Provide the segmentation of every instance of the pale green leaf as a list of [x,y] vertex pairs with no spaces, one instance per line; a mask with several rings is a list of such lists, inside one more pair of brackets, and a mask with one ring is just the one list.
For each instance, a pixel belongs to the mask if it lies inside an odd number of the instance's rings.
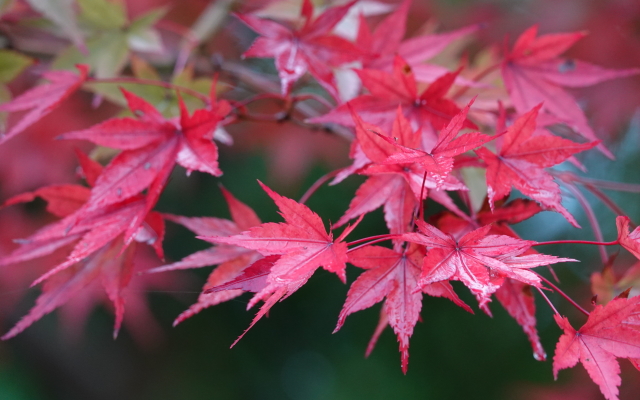
[[92,26],[105,30],[113,30],[122,28],[127,24],[128,20],[124,6],[122,3],[114,1],[102,0],[76,0],[80,8],[80,18]]
[[[6,103],[11,100],[11,92],[4,84],[0,84],[0,104]],[[6,132],[7,127],[7,123],[8,113],[6,112],[0,112],[0,132]]]
[[144,31],[151,27],[158,21],[166,14],[167,10],[166,8],[158,8],[148,12],[131,22],[128,29],[129,33],[136,33],[134,32]]
[[75,12],[73,6],[74,0],[27,0],[30,6],[51,21],[62,30],[69,39],[79,48],[84,50],[85,46],[83,36],[77,24]]
[[131,66],[133,73],[136,78],[151,80],[160,81],[161,79],[159,74],[150,64],[140,57],[133,55],[131,57]]
[[0,82],[8,82],[12,80],[29,65],[34,61],[30,58],[15,51],[7,50],[0,50]]
[[163,48],[162,42],[159,33],[153,29],[148,29],[142,30],[131,31],[128,35],[128,43],[131,49],[137,51],[151,53],[158,53],[162,52]]
[[10,9],[14,2],[14,0],[0,0],[0,16],[6,12]]
[[52,65],[54,69],[71,69],[76,64],[80,63],[89,64],[97,79],[114,77],[123,69],[127,62],[129,51],[127,39],[127,35],[120,31],[110,31],[88,41],[87,46],[89,54],[88,57],[82,54],[76,49],[72,47],[60,53]]

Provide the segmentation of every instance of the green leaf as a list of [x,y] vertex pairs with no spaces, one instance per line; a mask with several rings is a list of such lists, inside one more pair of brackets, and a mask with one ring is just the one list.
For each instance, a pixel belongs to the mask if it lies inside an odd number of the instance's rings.
[[34,61],[30,58],[15,51],[0,49],[0,82],[9,82],[12,80],[29,65]]
[[123,28],[127,24],[128,20],[125,9],[123,4],[119,2],[112,2],[105,0],[76,0],[81,10],[80,17],[90,25],[96,27],[106,30],[111,30]]
[[128,43],[131,49],[137,51],[143,52],[158,53],[162,52],[163,48],[162,42],[159,34],[156,30],[152,29],[147,29],[145,30],[141,30],[131,31],[128,36]]
[[162,52],[163,48],[161,39],[159,33],[151,27],[164,16],[167,10],[164,8],[158,8],[147,13],[132,22],[127,30],[129,45],[131,49],[136,51],[156,53]]
[[[11,93],[9,89],[4,84],[0,84],[0,104],[6,103],[11,100]],[[0,112],[0,132],[6,132],[7,124],[8,112]]]
[[0,16],[10,9],[14,2],[14,0],[0,0]]
[[83,36],[77,24],[75,12],[73,6],[73,0],[27,0],[30,6],[51,21],[62,30],[73,43],[79,48],[83,50],[85,49],[85,45]]
[[71,69],[76,64],[80,63],[89,64],[95,73],[96,79],[115,77],[124,67],[127,61],[129,51],[127,39],[127,35],[120,31],[109,31],[87,42],[87,46],[89,53],[88,57],[82,54],[75,48],[71,47],[60,53],[53,64],[53,69]]
[[148,12],[131,22],[128,29],[130,33],[146,30],[151,27],[166,14],[167,10],[166,8],[158,8]]
[[[121,83],[117,84],[111,83],[90,83],[85,85],[85,88],[93,92],[101,95],[112,102],[120,105],[126,107],[127,103],[119,88],[121,88],[133,93],[145,99],[155,106],[159,111],[163,112],[167,107],[168,99],[171,95],[169,90],[158,86],[134,83]],[[139,57],[131,56],[131,67],[136,78],[148,80],[161,81],[161,77],[153,67]]]

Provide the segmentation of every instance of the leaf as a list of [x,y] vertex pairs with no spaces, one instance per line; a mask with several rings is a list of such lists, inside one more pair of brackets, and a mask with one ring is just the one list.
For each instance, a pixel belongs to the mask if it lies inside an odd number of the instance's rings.
[[35,10],[41,13],[59,27],[79,49],[86,51],[83,36],[78,26],[74,9],[74,0],[27,0],[30,6]]
[[477,154],[487,165],[487,171],[486,176],[488,188],[488,198],[490,206],[494,208],[495,202],[508,196],[512,186],[519,190],[524,194],[539,202],[544,206],[561,214],[574,226],[579,227],[573,216],[562,206],[560,188],[554,181],[553,177],[543,169],[560,163],[576,153],[587,150],[595,146],[597,142],[579,144],[559,137],[548,135],[533,135],[536,125],[536,121],[541,104],[518,118],[502,137],[502,144],[498,146],[497,155],[485,148],[476,149]]
[[[598,140],[584,114],[574,98],[561,87],[572,87],[589,86],[607,80],[629,76],[640,73],[640,69],[610,70],[602,68],[584,62],[558,57],[585,35],[581,32],[562,34],[550,34],[537,37],[537,24],[522,33],[516,42],[512,51],[506,55],[502,65],[502,74],[506,88],[518,113],[523,114],[541,103],[542,111],[559,118],[588,140],[593,141]],[[600,144],[599,149],[606,155],[612,157],[611,153]]]
[[617,276],[613,269],[613,259],[610,259],[601,272],[594,272],[591,276],[591,285],[592,293],[597,296],[598,303],[605,304],[615,298],[620,296],[629,297],[637,296],[640,292],[640,262],[637,262],[628,267],[621,276]]
[[[234,245],[258,251],[264,256],[278,255],[282,256],[273,263],[264,288],[249,301],[248,309],[261,300],[265,302],[247,330],[248,331],[276,302],[289,296],[305,284],[314,272],[320,267],[337,274],[342,281],[346,280],[345,272],[347,257],[347,246],[342,240],[353,228],[348,228],[334,241],[332,233],[327,233],[319,216],[304,205],[293,200],[279,195],[260,182],[262,187],[274,201],[280,210],[280,214],[285,219],[285,223],[264,223],[236,235],[225,237],[205,237],[204,239],[217,243]],[[238,338],[234,344],[241,338],[244,334]]]
[[125,8],[123,3],[109,1],[107,0],[76,0],[81,12],[80,13],[80,17],[92,26],[100,29],[107,30],[123,28],[128,21]]
[[630,299],[620,298],[615,299],[604,306],[600,305],[596,306],[589,316],[587,322],[577,331],[572,327],[567,319],[558,315],[553,316],[557,323],[564,332],[557,343],[554,359],[553,368],[556,379],[560,370],[573,367],[579,360],[587,371],[592,380],[599,386],[602,393],[607,400],[618,400],[618,387],[621,383],[620,376],[620,368],[616,358],[625,358],[636,359],[640,358],[640,297],[636,296]]
[[338,98],[337,90],[332,68],[344,63],[356,60],[361,52],[351,42],[330,33],[334,26],[345,16],[349,9],[355,2],[353,1],[341,6],[328,9],[315,18],[312,17],[313,7],[309,0],[304,0],[301,16],[303,23],[296,29],[291,29],[278,23],[246,14],[235,16],[252,29],[261,35],[242,56],[247,57],[271,57],[275,59],[275,64],[280,78],[283,95],[289,94],[293,84],[308,71],[313,76],[333,97]]
[[487,235],[492,226],[487,225],[466,234],[457,240],[452,236],[444,233],[435,227],[420,220],[416,221],[420,233],[406,233],[401,237],[405,240],[425,246],[428,251],[423,263],[422,274],[418,284],[423,285],[449,280],[459,280],[473,292],[478,299],[481,308],[485,309],[491,295],[501,287],[506,277],[540,288],[540,277],[528,269],[539,266],[574,260],[541,254],[523,255],[535,242],[515,238],[503,235]]
[[4,49],[0,49],[0,83],[6,83],[11,81],[27,67],[34,62],[32,59],[18,52]]
[[77,211],[88,199],[90,195],[90,189],[79,185],[66,184],[68,185],[53,185],[44,187],[32,192],[24,193],[13,197],[7,200],[1,207],[5,207],[25,202],[31,202],[37,197],[43,198],[47,203],[47,211],[58,217],[65,217]]
[[525,333],[528,337],[533,349],[533,355],[536,360],[545,362],[547,355],[540,341],[536,327],[537,323],[535,316],[535,301],[531,290],[531,286],[517,280],[507,278],[499,289],[495,293],[497,299],[507,311],[518,323],[523,329]]
[[454,161],[454,157],[480,146],[494,139],[495,137],[484,135],[478,132],[469,133],[456,137],[465,124],[467,114],[472,103],[471,101],[459,114],[458,113],[440,133],[438,140],[433,148],[429,151],[425,151],[403,146],[394,142],[390,138],[381,136],[391,144],[396,146],[399,151],[392,154],[382,163],[387,164],[398,164],[417,163],[423,167],[428,174],[427,176],[435,180],[437,189],[444,184],[447,177],[453,168]]
[[[443,128],[461,111],[454,101],[446,98],[446,94],[453,84],[458,73],[448,73],[441,76],[419,95],[412,68],[401,58],[396,55],[391,73],[378,70],[363,69],[356,71],[362,81],[363,86],[369,90],[370,94],[362,95],[353,99],[322,116],[308,119],[312,123],[335,123],[347,126],[353,126],[354,122],[350,114],[355,111],[365,122],[379,126],[389,132],[396,117],[397,108],[401,107],[404,115],[413,125],[427,131],[428,140],[435,143],[437,139],[434,130],[439,130]],[[468,128],[477,129],[476,125],[472,122],[465,119],[463,126]]]
[[63,101],[74,93],[83,83],[87,79],[88,69],[87,65],[76,65],[80,74],[77,75],[69,71],[51,71],[47,72],[42,76],[51,83],[38,86],[27,91],[9,102],[0,105],[0,111],[16,112],[17,111],[28,111],[21,120],[15,124],[10,130],[0,137],[0,145],[21,132],[48,114],[54,109]]
[[[137,115],[139,119],[123,118],[114,118],[84,130],[71,132],[60,136],[65,139],[85,139],[100,145],[122,149],[123,151],[111,160],[97,179],[89,200],[82,210],[89,212],[100,209],[127,199],[148,188],[147,200],[149,204],[146,210],[141,210],[142,215],[146,214],[155,203],[176,163],[185,167],[188,171],[197,170],[217,176],[222,174],[218,167],[218,156],[217,147],[212,138],[216,125],[230,109],[228,103],[222,102],[213,103],[210,110],[200,109],[190,116],[185,105],[181,103],[179,121],[165,119],[152,105],[131,93],[123,91],[132,112]],[[143,218],[135,217],[124,241],[129,243]]]
[[[221,285],[226,286],[241,278],[245,273],[249,273],[252,265],[262,257],[259,253],[242,247],[230,245],[219,245],[192,254],[177,262],[146,271],[151,273],[203,267],[220,264],[209,276],[198,301],[178,316],[174,322],[174,326],[204,309],[239,296],[243,291],[232,289],[220,289]],[[209,217],[192,218],[169,215],[164,216],[169,220],[183,225],[201,237],[218,236],[227,236],[238,234],[247,229],[260,224],[260,220],[252,209],[238,200],[229,192],[221,187],[224,196],[227,202],[233,221]]]
[[437,296],[447,297],[455,303],[470,312],[472,311],[455,293],[447,281],[426,286],[421,290],[417,285],[421,269],[420,265],[424,254],[418,246],[412,245],[401,252],[378,246],[366,246],[353,251],[349,255],[349,262],[356,266],[366,269],[350,287],[345,303],[340,313],[334,333],[342,327],[347,316],[353,313],[370,307],[386,298],[382,311],[384,320],[390,324],[397,336],[400,346],[402,371],[406,374],[408,368],[409,346],[409,340],[413,333],[414,328],[419,318],[422,305],[422,292]]
[[640,259],[640,228],[636,228],[629,234],[629,229],[630,219],[625,216],[617,216],[616,219],[616,225],[618,232],[618,238],[619,244],[633,254],[636,258]]
[[[424,62],[435,57],[454,41],[459,39],[477,30],[479,26],[472,26],[445,33],[420,35],[402,41],[406,28],[406,23],[411,1],[405,0],[399,5],[395,11],[379,23],[372,33],[365,19],[361,16],[356,44],[369,56],[363,59],[363,68],[389,71],[396,54],[402,57],[412,68],[417,80],[424,82],[431,82],[448,72],[444,67]],[[456,84],[469,84],[473,83],[457,77]]]

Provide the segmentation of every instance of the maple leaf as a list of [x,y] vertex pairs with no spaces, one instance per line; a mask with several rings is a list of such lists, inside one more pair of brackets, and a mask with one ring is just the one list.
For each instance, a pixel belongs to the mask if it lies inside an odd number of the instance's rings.
[[403,164],[416,163],[422,166],[428,174],[427,177],[432,178],[437,182],[436,189],[444,184],[446,178],[453,168],[454,161],[454,157],[461,154],[478,147],[496,138],[476,132],[469,133],[458,136],[458,134],[465,124],[472,101],[459,113],[455,115],[447,125],[440,133],[437,141],[431,150],[425,151],[418,148],[407,147],[400,144],[388,137],[380,136],[396,147],[399,151],[392,154],[382,163],[387,164]]
[[611,301],[614,297],[619,295],[630,289],[627,297],[633,297],[640,294],[640,262],[637,262],[628,268],[621,276],[617,277],[612,267],[612,262],[605,265],[602,272],[596,272],[591,275],[591,283],[592,293],[597,296],[598,302],[603,304]]
[[[265,302],[247,330],[248,331],[277,301],[285,299],[304,285],[315,271],[320,267],[337,274],[342,281],[346,280],[345,272],[347,257],[347,245],[342,241],[355,226],[346,228],[340,236],[334,241],[332,233],[327,234],[320,217],[304,205],[276,193],[260,182],[262,187],[278,206],[286,223],[264,223],[236,235],[225,237],[203,237],[207,240],[216,243],[235,245],[257,251],[266,257],[280,255],[280,257],[272,257],[270,265],[261,267],[261,271],[269,270],[268,276],[261,289],[249,302],[248,309],[261,300]],[[244,335],[243,333],[234,344]]]
[[[463,214],[444,190],[466,190],[465,186],[451,176],[441,177],[439,182],[430,177],[425,178],[425,168],[417,163],[409,162],[384,165],[385,161],[402,151],[399,145],[411,148],[420,146],[420,133],[413,130],[399,107],[390,133],[394,140],[386,136],[379,127],[365,123],[354,112],[353,117],[356,122],[356,138],[362,156],[354,164],[365,164],[356,171],[371,176],[359,188],[344,215],[337,221],[336,226],[340,226],[350,220],[384,205],[385,219],[392,234],[400,234],[408,231],[420,196],[425,197],[428,191],[430,197],[459,215]],[[437,190],[440,186],[443,190]]]
[[594,147],[598,142],[580,144],[558,137],[550,135],[532,136],[536,126],[536,120],[541,104],[520,117],[509,127],[498,145],[497,155],[485,148],[474,150],[477,154],[487,165],[486,177],[488,188],[488,199],[492,210],[496,201],[505,198],[511,191],[512,185],[526,195],[539,202],[546,207],[560,213],[574,226],[580,227],[574,217],[562,206],[560,188],[549,173],[543,169],[560,163],[574,154]]
[[[392,73],[368,69],[356,70],[364,86],[369,90],[370,94],[359,96],[336,108],[325,115],[308,119],[312,123],[335,123],[346,126],[353,126],[354,122],[351,116],[351,110],[355,111],[365,122],[382,127],[386,131],[390,130],[396,114],[396,110],[401,106],[404,114],[410,121],[414,129],[421,129],[429,142],[436,142],[435,130],[443,129],[457,113],[462,110],[451,100],[444,98],[453,84],[458,73],[448,73],[441,76],[420,94],[418,94],[417,85],[411,68],[402,58],[395,56]],[[477,129],[476,125],[469,120],[465,120],[463,127]]]
[[347,316],[353,313],[370,307],[386,298],[382,311],[383,315],[382,319],[392,327],[398,338],[400,345],[402,371],[406,374],[408,366],[409,348],[409,340],[413,333],[414,328],[420,316],[423,292],[433,296],[445,297],[466,310],[472,313],[471,309],[457,296],[448,282],[438,282],[418,288],[417,284],[421,270],[420,266],[425,253],[419,246],[411,244],[401,252],[378,246],[366,246],[349,253],[349,262],[354,265],[367,270],[354,281],[350,288],[344,305],[340,313],[334,333],[342,327]]
[[459,280],[475,294],[482,308],[487,311],[486,305],[490,300],[490,295],[499,289],[506,277],[540,288],[540,278],[530,268],[566,261],[575,261],[575,260],[540,254],[521,255],[536,243],[503,235],[487,235],[492,226],[488,225],[472,231],[458,239],[421,220],[416,222],[420,233],[406,233],[401,236],[404,240],[423,245],[428,249],[422,268],[422,274],[418,284],[423,285],[448,280]]
[[[519,198],[505,204],[498,203],[495,209],[491,210],[486,200],[481,209],[471,218],[463,219],[449,211],[433,219],[437,227],[444,232],[452,235],[458,239],[470,232],[483,226],[490,224],[491,228],[488,233],[496,235],[503,235],[520,238],[509,225],[517,223],[527,219],[541,211],[541,207],[535,201]],[[507,311],[518,323],[522,327],[532,346],[534,358],[538,360],[546,360],[546,354],[539,338],[536,327],[537,323],[535,315],[535,304],[530,285],[507,277],[501,286],[495,293],[497,299]],[[536,251],[531,248],[522,254],[536,254]]]
[[273,57],[281,82],[283,95],[287,95],[291,90],[292,84],[307,72],[314,76],[323,87],[335,98],[339,98],[333,73],[332,68],[348,62],[356,60],[361,53],[358,48],[348,41],[330,33],[335,26],[347,13],[355,1],[350,2],[344,5],[328,9],[318,16],[313,18],[314,7],[310,0],[304,0],[301,10],[301,17],[303,21],[299,27],[292,29],[279,23],[246,14],[235,16],[260,35],[243,55],[245,57]]
[[[477,30],[479,26],[472,26],[445,33],[422,35],[402,40],[406,30],[406,22],[411,2],[410,0],[404,0],[397,9],[378,24],[372,32],[364,16],[360,15],[359,28],[355,44],[368,56],[362,58],[362,67],[366,69],[376,69],[390,72],[395,55],[399,55],[410,65],[418,81],[431,82],[450,71],[441,66],[423,62],[436,56],[454,41]],[[474,84],[458,76],[456,80],[456,84]]]
[[587,371],[592,380],[598,385],[605,398],[609,400],[618,400],[618,387],[621,382],[620,375],[620,366],[615,358],[625,358],[636,359],[640,358],[640,297],[636,296],[632,298],[617,298],[603,306],[598,304],[590,314],[587,321],[577,332],[565,317],[554,315],[555,320],[564,333],[560,338],[557,344],[554,359],[553,368],[556,379],[560,370],[573,367],[579,360]]
[[[640,69],[613,70],[602,68],[582,61],[558,57],[586,34],[582,32],[543,35],[536,38],[538,27],[535,25],[523,32],[517,40],[511,52],[507,53],[501,66],[504,82],[514,106],[519,113],[523,114],[542,102],[542,110],[559,118],[590,141],[598,140],[576,100],[562,88],[563,86],[571,88],[589,86],[608,80],[632,75],[640,73]],[[599,149],[611,158],[612,154],[600,144]]]
[[[90,273],[96,275],[93,280],[87,280],[87,284],[78,291],[73,294],[71,300],[61,305],[57,310],[60,323],[66,338],[72,342],[79,340],[90,313],[95,307],[103,305],[111,311],[117,312],[114,301],[109,297],[114,294],[120,298],[122,305],[126,305],[126,312],[122,317],[122,327],[127,329],[140,348],[155,349],[163,337],[162,328],[152,315],[146,296],[150,291],[168,293],[182,292],[190,289],[189,280],[180,275],[142,274],[151,267],[158,265],[158,259],[146,248],[133,243],[125,252],[126,259],[129,264],[133,264],[132,272],[126,268],[120,268],[126,264],[103,264],[99,275],[95,270]],[[44,286],[54,287],[53,280],[64,285],[67,279],[74,282],[74,275],[78,273],[83,274],[79,269],[83,264],[79,263],[56,275],[46,282]],[[114,253],[114,260],[118,259],[118,255]],[[131,257],[128,252],[136,253]],[[129,250],[134,246],[136,250]],[[125,280],[130,277],[129,282]]]
[[618,240],[619,244],[633,254],[636,258],[640,259],[640,227],[638,227],[630,233],[629,232],[630,219],[625,216],[617,216],[616,219],[616,224],[618,232]]
[[538,203],[529,199],[517,198],[507,203],[503,201],[498,201],[492,211],[486,199],[486,197],[483,206],[470,218],[462,218],[450,212],[444,212],[433,216],[430,220],[434,225],[444,232],[452,235],[458,238],[471,231],[486,225],[491,225],[490,234],[505,235],[519,238],[515,231],[508,226],[524,221],[535,215],[543,210]]
[[88,74],[88,66],[80,64],[75,66],[79,70],[79,75],[69,71],[51,71],[47,72],[42,76],[51,83],[40,85],[27,91],[9,102],[0,105],[0,111],[12,112],[23,111],[27,111],[20,121],[15,124],[9,131],[0,136],[0,145],[20,133],[56,108],[59,104],[74,93],[86,81]]
[[85,139],[100,145],[124,150],[113,158],[96,180],[89,200],[83,208],[83,212],[88,213],[122,201],[136,195],[148,187],[147,207],[141,210],[140,215],[133,217],[126,234],[125,242],[130,243],[146,214],[157,201],[176,162],[190,171],[196,170],[218,176],[222,174],[218,166],[218,150],[211,137],[217,124],[230,109],[227,102],[216,102],[212,93],[212,110],[199,109],[190,117],[184,103],[180,100],[180,120],[166,120],[151,104],[123,89],[130,110],[140,118],[114,118],[84,130],[67,133],[60,137],[66,139]]
[[[262,256],[256,251],[233,245],[218,245],[192,254],[177,262],[152,269],[147,272],[160,272],[196,268],[214,265],[219,265],[209,276],[203,288],[203,292],[198,296],[198,301],[178,316],[174,322],[174,326],[204,309],[209,307],[232,299],[242,294],[242,290],[232,290],[209,292],[207,290],[231,282]],[[260,219],[250,207],[236,199],[232,194],[223,187],[220,187],[229,208],[233,221],[211,217],[201,217],[193,218],[169,215],[165,215],[166,219],[183,225],[201,237],[222,236],[229,236],[237,234],[261,223]]]
[[541,361],[546,360],[546,353],[540,341],[536,327],[537,323],[535,316],[535,301],[530,285],[514,279],[506,278],[499,289],[494,293],[497,299],[507,311],[518,323],[522,328],[529,339],[533,350],[533,355],[536,360]]
[[[48,208],[63,219],[46,226],[27,238],[19,241],[21,245],[11,253],[0,259],[0,266],[27,261],[47,255],[67,245],[77,242],[65,261],[54,267],[34,281],[33,286],[46,280],[41,296],[37,299],[36,304],[2,339],[7,339],[16,335],[46,314],[65,303],[94,280],[100,277],[108,297],[114,304],[116,317],[114,329],[114,338],[118,334],[124,313],[124,301],[121,290],[126,287],[131,279],[133,267],[131,260],[135,250],[123,242],[123,232],[127,229],[130,219],[146,207],[146,200],[140,196],[89,214],[70,228],[70,221],[75,221],[82,207],[82,201],[89,198],[90,189],[77,185],[49,186],[48,187],[9,199],[10,204],[31,200],[36,196],[40,196],[50,203]],[[144,225],[136,232],[135,241],[148,243],[155,249],[158,256],[162,258],[161,242],[164,235],[164,224],[159,214],[151,211],[144,220]]]

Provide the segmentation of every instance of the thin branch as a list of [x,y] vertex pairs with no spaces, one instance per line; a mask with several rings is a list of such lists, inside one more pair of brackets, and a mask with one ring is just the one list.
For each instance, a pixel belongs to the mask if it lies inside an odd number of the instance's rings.
[[543,297],[549,305],[556,315],[560,315],[560,314],[550,300],[546,295],[540,288],[536,287],[536,288],[538,291]]
[[537,242],[531,245],[532,246],[548,245],[557,244],[582,244],[593,245],[610,246],[619,244],[618,240],[610,242],[587,241],[581,240],[558,240],[554,241]]
[[336,176],[341,170],[339,169],[328,173],[319,178],[303,195],[298,202],[303,205],[319,188],[330,179]]
[[539,278],[548,285],[555,291],[568,301],[581,312],[587,316],[591,314],[583,308],[576,302],[554,284],[550,281],[544,277],[538,274]]
[[[572,184],[567,183],[566,187],[574,196],[578,201],[586,214],[595,236],[596,240],[603,243],[604,239],[597,218],[591,206],[587,200],[581,192]],[[600,245],[598,248],[603,265],[607,263],[608,257],[606,250],[604,246]]]
[[[479,81],[491,73],[495,70],[500,67],[501,63],[497,63],[488,67],[477,74],[471,80],[475,82]],[[466,86],[461,88],[457,91],[451,96],[452,99],[456,99],[458,98],[469,90],[470,86]]]
[[392,239],[393,239],[398,237],[402,235],[392,234],[385,234],[381,235],[377,235],[369,237],[358,239],[354,241],[350,242],[347,243],[347,246],[351,246],[357,244],[358,244],[372,240],[380,241]]

